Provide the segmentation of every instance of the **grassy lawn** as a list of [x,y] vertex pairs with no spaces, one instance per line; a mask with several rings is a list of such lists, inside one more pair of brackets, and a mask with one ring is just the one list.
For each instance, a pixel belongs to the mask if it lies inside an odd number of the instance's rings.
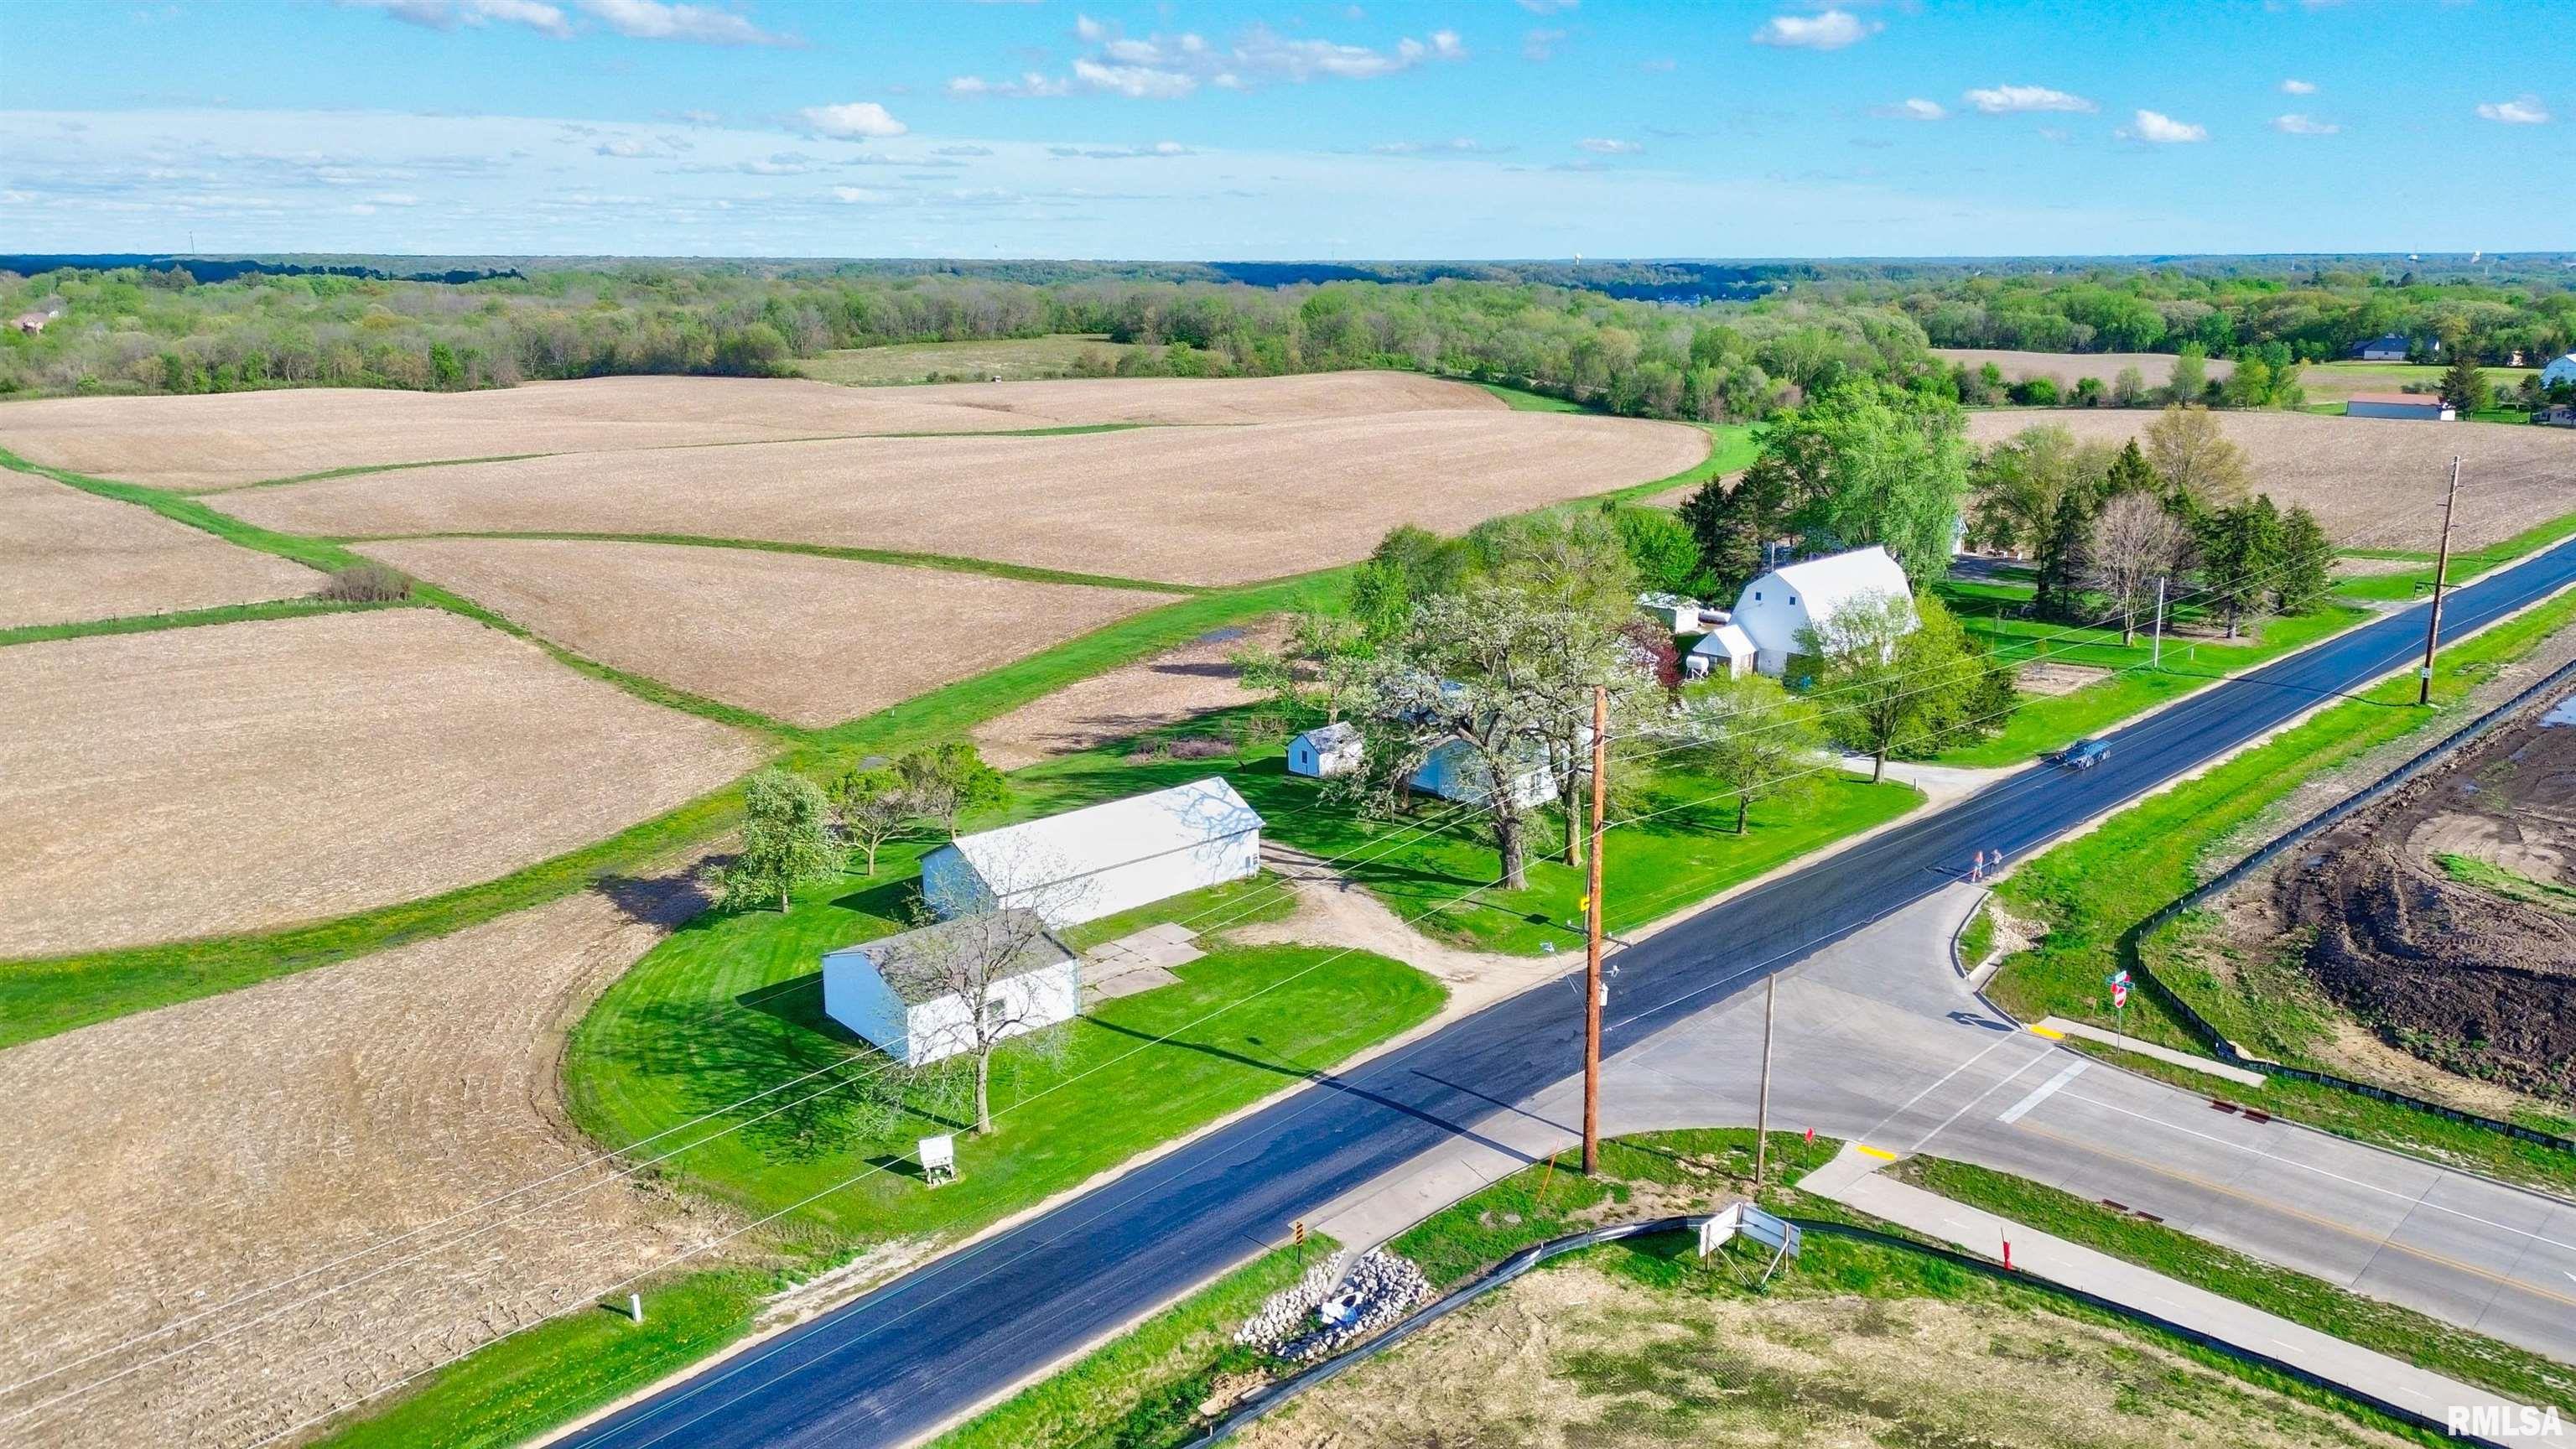
[[[2260,970],[2225,983],[2175,946],[2197,928],[2189,917],[2142,943],[2131,939],[2137,923],[2197,885],[2204,855],[2302,782],[2392,740],[2434,733],[2456,723],[2463,695],[2576,618],[2576,594],[2564,595],[2441,651],[2436,663],[2433,711],[2414,708],[2415,680],[2400,676],[2318,714],[2194,779],[2128,807],[2093,833],[2046,851],[2019,868],[1997,888],[2016,914],[2048,921],[2050,930],[2034,949],[2011,956],[1987,987],[1999,1004],[2027,1021],[2052,1014],[2111,1027],[2113,1016],[2102,981],[2112,970],[2140,965],[2143,951],[2161,979],[2222,1028],[2245,1031],[2249,1046],[2298,1037],[2300,999],[2263,992]],[[2423,1151],[2529,1181],[2536,1170],[2561,1185],[2576,1185],[2576,1162],[2389,1103],[2275,1080],[2263,1089],[2264,1105],[2275,1113],[2357,1138]],[[2200,1040],[2149,990],[2133,994],[2124,1025],[2130,1035],[2198,1051]]]
[[1485,382],[1474,384],[1501,400],[1511,409],[1521,411],[1565,413],[1587,413],[1601,411],[1586,404],[1498,383]]
[[[822,1014],[819,952],[903,929],[917,884],[909,865],[918,843],[885,853],[876,881],[853,876],[806,893],[792,911],[703,916],[666,940],[610,988],[575,1030],[563,1075],[574,1120],[602,1144],[633,1143],[714,1110],[722,1115],[650,1149],[686,1148],[657,1170],[759,1216],[828,1192],[782,1222],[812,1232],[838,1256],[898,1237],[966,1233],[1327,1067],[1432,1015],[1445,995],[1427,976],[1379,956],[1306,946],[1235,947],[1209,940],[1210,955],[1180,970],[1180,984],[1104,1003],[1068,1027],[1060,1057],[1014,1042],[996,1059],[993,1133],[960,1141],[961,1182],[930,1194],[913,1176],[913,1140],[960,1127],[950,1116],[905,1113],[890,1126],[864,1128],[861,1094],[848,1088],[879,1068],[883,1058]],[[755,1092],[816,1072],[809,1083],[736,1108]]]
[[[2436,393],[2446,369],[2442,364],[2347,361],[2303,364],[2298,379],[2311,398],[2339,402],[2355,392],[2399,391],[2409,384]],[[2518,389],[2523,379],[2534,374],[2537,369],[2487,366],[2481,369],[2496,390]]]
[[[2455,552],[2444,575],[2448,585],[2455,586],[2576,534],[2576,513],[2545,521],[2504,540],[2472,550]],[[2430,594],[2433,556],[2420,552],[2350,550],[2354,557],[2412,560],[2424,564],[2423,568],[2355,577],[2339,581],[2333,591],[2337,596],[2357,601],[2407,601]]]
[[1273,1293],[1293,1284],[1307,1265],[1339,1250],[1334,1240],[1314,1235],[1301,1254],[1291,1249],[1275,1250],[1226,1275],[1074,1363],[931,1441],[932,1449],[1036,1449],[1040,1446],[1115,1446],[1132,1449],[1182,1443],[1197,1432],[1196,1407],[1208,1397],[1219,1375],[1246,1372],[1264,1361],[1261,1353],[1232,1343],[1232,1333]]
[[[1345,857],[1341,869],[1426,933],[1466,947],[1524,955],[1581,948],[1578,903],[1585,873],[1554,858],[1531,861],[1529,887],[1520,891],[1477,890],[1495,881],[1500,865],[1487,833],[1449,802],[1425,798],[1411,816],[1383,822],[1356,819],[1350,805],[1331,800],[1315,781],[1289,775],[1277,744],[1214,760],[1141,758],[1124,744],[1034,766],[1014,777],[1027,795],[1023,810],[1038,814],[1218,775],[1227,779],[1268,822],[1267,837],[1322,856]],[[1605,865],[1606,926],[1613,933],[1650,922],[1835,840],[1900,816],[1922,801],[1914,788],[1831,775],[1806,802],[1756,804],[1745,836],[1732,835],[1733,805],[1713,798],[1715,784],[1692,774],[1668,771],[1642,788],[1621,813],[1669,812],[1609,833]],[[1561,811],[1549,806],[1534,833],[1533,852],[1561,849]],[[1203,722],[1145,737],[1170,738],[1212,728]]]
[[0,628],[0,646],[108,635],[118,635],[206,625],[301,617],[309,615],[425,606],[417,601],[350,603],[307,597],[133,616]]
[[1995,925],[1989,906],[1981,906],[1962,929],[1958,938],[1957,954],[1962,964],[1972,970],[1992,951]]
[[1140,349],[1134,344],[1114,343],[1104,334],[1055,334],[1032,338],[895,344],[861,349],[841,349],[798,360],[793,367],[803,376],[846,385],[877,385],[919,383],[943,377],[981,380],[996,376],[1013,381],[1070,376],[1085,354],[1099,354],[1113,360]]
[[2045,1185],[1972,1165],[1936,1158],[1916,1157],[1887,1170],[1890,1174],[1948,1198],[2134,1263],[2427,1370],[2535,1404],[2552,1404],[2576,1413],[2576,1369],[2426,1315],[2251,1258],[2184,1232],[2113,1211]]
[[[2002,731],[1990,738],[1944,751],[1933,758],[1944,764],[1984,767],[2018,764],[2338,632],[2369,617],[2365,609],[2339,605],[2308,614],[2263,619],[2245,639],[2167,636],[2160,669],[2144,668],[2154,656],[2152,642],[2143,631],[2135,644],[2122,645],[2119,629],[2064,625],[2017,617],[2014,611],[2030,600],[2034,588],[2018,581],[1953,581],[1935,586],[1966,629],[2003,657],[2019,662],[2037,660],[2130,672],[2112,675],[2059,696],[2025,695]],[[2178,609],[2173,617],[2187,628],[2206,628],[2199,610]]]

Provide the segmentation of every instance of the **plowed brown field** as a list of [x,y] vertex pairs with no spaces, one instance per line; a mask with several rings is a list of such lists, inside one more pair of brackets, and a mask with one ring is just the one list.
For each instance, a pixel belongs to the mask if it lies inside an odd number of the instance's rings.
[[863,434],[989,432],[1103,423],[1230,423],[1413,410],[1497,411],[1503,404],[1481,389],[1406,372],[1354,372],[1238,380],[1110,379],[858,389],[810,380],[640,376],[529,384],[509,389],[447,394],[361,389],[276,390],[209,395],[46,399],[0,405],[0,444],[34,461],[97,476],[186,490],[217,488],[338,469],[484,457],[591,452]]
[[34,475],[0,469],[0,628],[102,619],[263,601],[308,594],[323,581],[318,573],[286,560],[239,547],[159,516],[146,508],[101,498]]
[[1488,517],[1679,473],[1707,456],[1708,435],[1682,425],[1563,414],[1446,410],[1217,428],[1149,429],[1077,436],[878,438],[560,457],[391,472],[227,495],[225,509],[273,529],[337,535],[521,532],[679,533],[963,555],[1055,569],[1201,584],[1227,584],[1296,573],[1361,557],[1396,523],[1456,531]]
[[821,726],[871,712],[1179,597],[1133,590],[1034,582],[934,568],[908,567],[747,549],[580,541],[459,539],[370,544],[360,551],[467,596],[577,653],[677,687],[801,725]]
[[716,1210],[627,1180],[556,1117],[556,1056],[564,1034],[598,988],[637,959],[693,901],[666,882],[642,882],[610,899],[587,893],[442,938],[22,1045],[0,1054],[0,1159],[9,1162],[10,1191],[0,1224],[0,1385],[56,1369],[59,1376],[0,1395],[0,1418],[67,1396],[0,1433],[12,1444],[112,1449],[143,1445],[247,1446],[544,1316],[585,1305],[615,1282],[730,1230]]
[[[2440,508],[2453,455],[2463,458],[2464,482],[2454,545],[2471,548],[2503,540],[2546,520],[2576,512],[2576,435],[2560,429],[2500,424],[2422,422],[2267,412],[2217,412],[2226,435],[2247,453],[2257,486],[2283,507],[2304,503],[2340,544],[2387,548],[2432,548],[2440,531]],[[1982,446],[2042,424],[2063,424],[2080,439],[2117,443],[2144,432],[2158,414],[2151,410],[2028,409],[1972,412],[1968,437]]]
[[534,646],[439,610],[403,609],[77,639],[0,648],[0,874],[11,903],[0,915],[0,958],[37,956],[270,927],[416,898],[483,880],[588,843],[706,792],[758,764],[766,747],[736,730],[649,704],[560,665]]

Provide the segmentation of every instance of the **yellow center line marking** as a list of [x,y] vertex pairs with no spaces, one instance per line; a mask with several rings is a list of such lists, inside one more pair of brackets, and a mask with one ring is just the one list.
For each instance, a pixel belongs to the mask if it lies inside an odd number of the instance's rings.
[[2014,1125],[2020,1130],[2098,1154],[2319,1226],[2355,1239],[2493,1282],[2498,1285],[2576,1307],[2576,1298],[2437,1253],[2399,1243],[2391,1236],[2380,1236],[2200,1177],[2196,1174],[2109,1149],[2087,1140],[2066,1136],[2024,1121]]

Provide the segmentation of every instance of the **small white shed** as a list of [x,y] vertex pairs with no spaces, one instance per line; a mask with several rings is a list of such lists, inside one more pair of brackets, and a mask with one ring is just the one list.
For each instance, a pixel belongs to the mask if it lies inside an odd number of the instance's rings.
[[2345,416],[2352,417],[2432,421],[2456,420],[2456,412],[2437,395],[2396,392],[2355,393],[2347,400]]
[[1291,741],[1286,754],[1286,767],[1291,774],[1313,778],[1333,778],[1347,775],[1361,767],[1364,747],[1362,737],[1356,726],[1348,721],[1340,721],[1304,732]]
[[1774,677],[1784,674],[1788,659],[1800,650],[1800,636],[1804,631],[1831,618],[1836,609],[1861,598],[1876,596],[1911,597],[1910,585],[1902,569],[1883,546],[1872,546],[1786,565],[1758,576],[1745,586],[1732,613],[1732,622],[1741,627],[1756,648],[1755,668]]
[[1149,794],[1112,801],[1026,823],[968,835],[930,852],[922,860],[923,896],[940,915],[950,918],[1018,907],[1036,910],[1050,928],[1078,924],[1206,886],[1258,874],[1262,819],[1224,779],[1212,777]]
[[821,961],[826,1015],[896,1058],[915,1068],[974,1048],[977,1036],[969,1006],[956,985],[960,979],[985,982],[986,1015],[996,1037],[1016,1036],[1072,1018],[1079,1011],[1081,981],[1078,957],[1026,910],[1007,910],[962,918],[825,953]]
[[1694,632],[1701,628],[1704,607],[1699,601],[1667,593],[1649,592],[1639,596],[1637,602],[1641,612],[1665,626],[1669,632],[1678,633]]
[[1684,660],[1686,677],[1701,678],[1722,672],[1728,677],[1741,677],[1755,665],[1758,650],[1750,635],[1730,619],[1717,626],[1697,642]]
[[[1491,777],[1478,751],[1464,740],[1455,738],[1435,748],[1409,779],[1410,787],[1450,800],[1481,806],[1491,795]],[[1512,797],[1521,807],[1533,806],[1555,800],[1557,792],[1554,774],[1534,759],[1512,781]]]

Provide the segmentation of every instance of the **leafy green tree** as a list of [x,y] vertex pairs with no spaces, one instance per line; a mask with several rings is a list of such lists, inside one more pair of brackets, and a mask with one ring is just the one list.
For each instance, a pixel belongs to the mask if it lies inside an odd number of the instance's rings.
[[2108,401],[2111,406],[2121,408],[2134,408],[2142,405],[2148,395],[2141,371],[2135,367],[2124,367],[2114,376]]
[[2168,406],[2146,429],[2143,453],[2171,500],[2187,499],[2196,510],[2215,511],[2244,500],[2250,489],[2250,466],[2241,448],[2226,436],[2218,416],[2204,407]]
[[2489,381],[2469,350],[2463,349],[2456,354],[2442,376],[2440,398],[2463,418],[2491,406],[2492,391]]
[[960,818],[970,812],[998,809],[1009,801],[1008,779],[984,761],[970,742],[953,741],[934,747],[916,749],[899,758],[893,766],[921,816],[937,822],[952,839],[957,835]]
[[1983,660],[1949,611],[1930,595],[1912,600],[1896,595],[1864,595],[1849,600],[1800,634],[1800,652],[1816,660],[1814,696],[1826,710],[1827,729],[1848,747],[1873,756],[1873,783],[1882,780],[1890,752],[1929,748],[1965,726],[1984,679]]
[[908,788],[901,772],[889,766],[863,766],[844,773],[834,783],[829,794],[833,816],[844,840],[864,851],[866,876],[874,877],[880,846],[899,835],[921,816],[920,804]]
[[742,909],[774,900],[780,913],[789,911],[795,888],[837,873],[829,827],[830,805],[821,789],[802,776],[771,766],[745,781],[742,841],[739,852],[709,877],[717,903],[728,909]]
[[1474,527],[1465,540],[1477,577],[1527,597],[1585,613],[1612,627],[1636,613],[1637,576],[1622,536],[1608,516],[1597,510],[1556,510],[1489,520]]
[[2312,612],[2324,603],[2331,584],[2333,547],[2315,516],[2305,505],[2296,505],[2284,516],[2280,528],[2280,567],[2274,581],[2274,602],[2281,613],[2294,615]]
[[1617,507],[1609,514],[1642,588],[1682,595],[1699,595],[1707,581],[1702,568],[1700,550],[1690,528],[1674,513],[1661,508]]
[[2206,389],[2206,351],[2198,345],[2186,344],[2178,350],[2163,394],[2168,404],[2187,404],[2200,402]]
[[1817,786],[1821,769],[1830,762],[1815,706],[1766,676],[1749,673],[1741,677],[1717,677],[1687,686],[1679,712],[1664,727],[1665,737],[1680,737],[1675,757],[1723,784],[1736,806],[1734,834],[1746,834],[1751,806],[1766,799],[1788,802],[1804,798]]
[[1761,456],[1743,481],[1750,485],[1757,470],[1776,481],[1787,504],[1789,527],[1812,552],[1882,544],[1897,558],[1918,591],[1947,572],[1969,470],[1963,415],[1958,406],[1939,398],[1856,380],[1821,396],[1774,424],[1765,434]]
[[2060,423],[2029,428],[1988,448],[1971,467],[1972,500],[1970,542],[2024,554],[2039,551],[2055,518],[2060,500],[2071,490],[2097,488],[2113,457],[2101,444],[2079,444],[2070,430]]

